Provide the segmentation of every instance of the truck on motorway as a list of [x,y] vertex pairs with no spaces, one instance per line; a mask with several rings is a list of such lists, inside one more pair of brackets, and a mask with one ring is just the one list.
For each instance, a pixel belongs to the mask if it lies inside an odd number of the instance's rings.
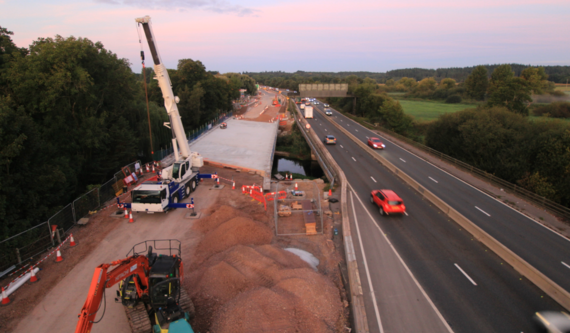
[[[156,43],[156,38],[153,33],[149,15],[135,20],[142,27],[147,40],[154,64],[154,70],[158,83],[163,95],[165,108],[170,121],[164,125],[172,130],[173,137],[172,142],[175,158],[174,164],[162,170],[160,177],[154,177],[135,188],[132,192],[132,203],[120,203],[117,197],[119,206],[131,208],[133,212],[145,212],[149,213],[164,212],[174,208],[193,208],[178,202],[189,196],[196,188],[199,178],[215,178],[210,175],[199,174],[199,168],[203,166],[203,158],[196,152],[191,152],[177,106],[179,99],[173,92],[168,72],[160,57]],[[141,56],[144,64],[144,54],[141,50]]]
[[313,117],[313,106],[312,106],[308,105],[310,106],[305,106],[304,111],[305,119],[312,119]]

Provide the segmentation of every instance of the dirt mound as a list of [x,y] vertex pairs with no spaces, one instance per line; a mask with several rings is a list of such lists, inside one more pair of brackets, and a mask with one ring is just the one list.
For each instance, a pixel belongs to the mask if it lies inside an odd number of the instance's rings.
[[244,217],[236,217],[220,225],[209,233],[207,233],[196,249],[196,254],[198,258],[205,259],[212,255],[223,251],[237,245],[260,245],[270,243],[273,237],[273,233],[267,226]]
[[238,210],[226,205],[223,205],[216,208],[212,215],[208,216],[197,221],[193,228],[203,233],[207,233],[213,230],[223,223],[229,220],[234,217],[238,216],[242,216],[242,213]]
[[241,332],[312,332],[335,332],[334,328],[329,326],[322,320],[315,316],[307,308],[303,307],[293,295],[278,289],[256,288],[240,295],[224,306],[216,315],[213,321],[211,332],[215,333],[222,332],[236,333]]

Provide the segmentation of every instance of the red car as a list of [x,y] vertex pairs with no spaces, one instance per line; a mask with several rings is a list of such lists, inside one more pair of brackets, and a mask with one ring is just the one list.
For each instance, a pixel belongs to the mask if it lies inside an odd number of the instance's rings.
[[385,145],[381,142],[379,138],[374,137],[370,137],[368,140],[368,145],[373,148],[376,149],[384,149],[385,147]]
[[394,192],[391,190],[383,189],[381,190],[373,190],[370,197],[371,203],[372,203],[379,207],[379,211],[381,215],[400,214],[405,214],[406,208],[404,204],[402,199]]

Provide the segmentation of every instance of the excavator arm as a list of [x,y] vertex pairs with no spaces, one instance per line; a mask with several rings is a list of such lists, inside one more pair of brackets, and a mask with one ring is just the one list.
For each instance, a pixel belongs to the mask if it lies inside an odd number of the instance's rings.
[[[139,296],[143,293],[148,293],[148,279],[149,263],[147,257],[137,255],[113,262],[109,264],[102,264],[95,269],[89,290],[87,299],[79,315],[79,319],[75,333],[89,333],[93,325],[97,312],[99,308],[106,288],[109,288],[131,275],[138,275],[142,284],[141,286],[135,278],[135,282]],[[110,267],[114,267],[113,269],[109,271]]]

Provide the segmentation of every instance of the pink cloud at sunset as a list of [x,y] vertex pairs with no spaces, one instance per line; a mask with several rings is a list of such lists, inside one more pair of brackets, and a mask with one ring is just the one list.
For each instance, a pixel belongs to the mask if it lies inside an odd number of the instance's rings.
[[13,39],[20,46],[27,46],[38,37],[63,36],[79,36],[101,42],[120,57],[129,58],[135,71],[140,71],[138,38],[134,18],[150,14],[163,59],[169,68],[174,68],[179,58],[199,59],[211,70],[227,71],[298,70],[331,71],[365,70],[370,71],[383,71],[401,67],[429,67],[470,66],[484,63],[519,62],[534,64],[570,64],[570,44],[567,36],[570,8],[570,3],[556,0],[542,1],[427,1],[409,0],[396,2],[380,1],[213,1],[205,0],[153,1],[147,2],[130,0],[58,1],[47,4],[39,1],[33,5],[7,0],[0,4],[2,25],[15,33]]

